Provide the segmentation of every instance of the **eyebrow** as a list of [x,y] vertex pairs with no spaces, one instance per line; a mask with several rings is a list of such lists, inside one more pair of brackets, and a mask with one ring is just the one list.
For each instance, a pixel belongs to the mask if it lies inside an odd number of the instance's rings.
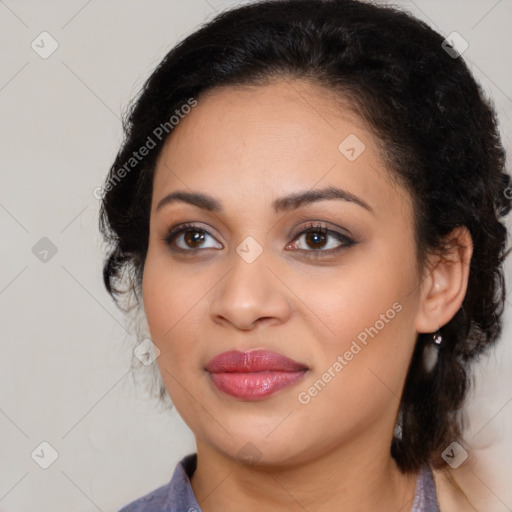
[[[342,200],[356,204],[362,207],[372,213],[374,212],[371,206],[359,197],[345,190],[330,186],[326,188],[294,193],[277,199],[273,201],[272,206],[276,212],[293,210],[309,204],[324,200]],[[216,212],[222,211],[222,203],[211,196],[201,193],[194,193],[183,191],[176,191],[167,195],[159,201],[156,210],[157,212],[167,205],[176,202],[183,202],[205,210]]]

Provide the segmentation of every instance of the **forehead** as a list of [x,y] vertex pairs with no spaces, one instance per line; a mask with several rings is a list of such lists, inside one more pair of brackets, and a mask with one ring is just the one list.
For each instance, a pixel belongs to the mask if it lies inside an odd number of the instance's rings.
[[158,160],[154,182],[153,205],[164,195],[176,189],[195,189],[215,196],[222,195],[228,201],[242,198],[249,202],[266,198],[269,206],[274,197],[305,188],[332,186],[341,187],[383,206],[397,200],[397,195],[409,198],[393,184],[382,159],[377,140],[363,121],[330,91],[317,85],[297,80],[276,80],[264,86],[224,87],[214,89],[199,97],[197,106],[179,122],[166,143]]

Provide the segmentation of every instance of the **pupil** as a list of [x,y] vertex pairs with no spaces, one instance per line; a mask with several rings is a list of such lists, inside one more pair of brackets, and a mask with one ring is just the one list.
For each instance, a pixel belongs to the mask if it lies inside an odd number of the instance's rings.
[[326,238],[325,234],[317,232],[311,232],[306,235],[306,240],[308,244],[316,245],[316,248],[324,246],[326,242]]

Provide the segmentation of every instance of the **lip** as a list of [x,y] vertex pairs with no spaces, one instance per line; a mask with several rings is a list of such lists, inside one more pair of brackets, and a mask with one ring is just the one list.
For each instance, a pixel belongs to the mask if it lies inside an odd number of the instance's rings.
[[243,352],[234,350],[221,353],[210,360],[206,366],[206,370],[212,373],[231,372],[245,373],[267,371],[291,371],[308,370],[307,366],[275,352],[259,349]]
[[275,352],[260,349],[246,352],[234,351],[223,352],[209,361],[205,368],[216,388],[227,394],[240,399],[250,401],[261,400],[293,384],[302,378],[309,369],[306,365],[302,364]]

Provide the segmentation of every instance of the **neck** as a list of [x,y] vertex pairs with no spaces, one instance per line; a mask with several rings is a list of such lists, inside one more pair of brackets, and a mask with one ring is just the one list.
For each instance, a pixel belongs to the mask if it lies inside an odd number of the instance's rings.
[[351,442],[349,446],[326,447],[321,455],[288,466],[260,463],[248,465],[213,448],[197,439],[197,467],[191,479],[193,491],[203,512],[228,512],[240,510],[254,511],[264,509],[270,512],[286,510],[297,511],[343,510],[349,512],[372,510],[409,510],[413,502],[417,475],[405,475],[401,473],[387,450],[375,451],[375,444],[366,442]]

